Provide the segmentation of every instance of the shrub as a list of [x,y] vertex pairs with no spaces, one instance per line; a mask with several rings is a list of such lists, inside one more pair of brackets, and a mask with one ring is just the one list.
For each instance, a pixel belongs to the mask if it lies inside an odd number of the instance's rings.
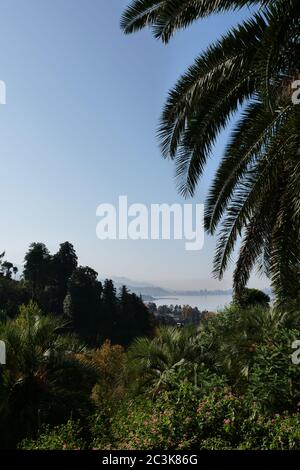
[[30,439],[26,439],[22,441],[19,447],[25,450],[82,450],[87,446],[81,437],[82,431],[78,421],[69,420],[66,424],[54,427],[51,430],[49,426],[43,426],[36,440]]
[[235,295],[234,298],[234,302],[238,304],[240,307],[245,308],[252,307],[256,305],[260,305],[263,307],[269,307],[270,297],[262,291],[257,289],[251,288],[244,288],[240,293]]
[[300,450],[300,414],[297,412],[291,415],[286,412],[281,414],[276,414],[267,418],[262,415],[258,415],[256,419],[251,422],[249,420],[245,422],[242,431],[243,439],[239,446],[240,450]]
[[262,412],[267,415],[271,413],[282,412],[286,410],[293,411],[300,398],[300,366],[292,363],[291,357],[293,340],[297,338],[298,332],[294,330],[278,332],[272,343],[259,345],[256,350],[255,359],[252,370],[249,376],[249,380],[247,389],[247,393],[252,400],[256,400]]
[[[237,447],[239,443],[241,426],[249,413],[248,407],[240,397],[235,397],[228,388],[220,389],[216,388],[208,395],[204,397],[200,388],[196,388],[188,382],[183,382],[174,392],[162,392],[155,400],[144,400],[127,403],[119,412],[113,420],[111,428],[111,443],[110,448],[119,449],[204,449],[210,446],[221,448]],[[94,440],[94,447],[103,448],[104,441],[100,438]]]

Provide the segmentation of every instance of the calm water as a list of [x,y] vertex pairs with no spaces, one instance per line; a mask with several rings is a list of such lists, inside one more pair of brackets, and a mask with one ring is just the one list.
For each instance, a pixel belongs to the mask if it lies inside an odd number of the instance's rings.
[[201,311],[203,310],[216,311],[222,308],[230,303],[232,299],[232,295],[211,295],[209,296],[180,296],[176,297],[160,298],[153,301],[157,306],[166,305],[189,305],[192,307],[197,307]]

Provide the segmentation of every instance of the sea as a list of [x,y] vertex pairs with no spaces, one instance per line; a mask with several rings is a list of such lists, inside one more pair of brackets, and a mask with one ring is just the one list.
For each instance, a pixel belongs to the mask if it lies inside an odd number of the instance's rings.
[[206,310],[215,312],[222,309],[226,306],[229,305],[232,300],[232,295],[218,295],[198,296],[177,296],[163,297],[157,298],[153,301],[157,306],[166,305],[189,305],[192,307],[198,307],[199,310],[202,311]]

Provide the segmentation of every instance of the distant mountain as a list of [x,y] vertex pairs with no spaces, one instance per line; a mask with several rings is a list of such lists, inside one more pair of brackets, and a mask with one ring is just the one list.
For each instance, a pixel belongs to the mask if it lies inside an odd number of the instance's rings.
[[126,277],[121,277],[115,276],[111,278],[116,285],[120,285],[120,286],[124,285],[128,286],[137,287],[143,286],[144,287],[153,287],[153,284],[148,283],[143,281],[137,281],[130,279]]
[[174,294],[170,291],[160,287],[149,287],[145,286],[133,287],[131,285],[130,289],[134,292],[139,295],[146,295],[154,297],[164,297],[169,296]]
[[126,285],[129,290],[137,295],[141,295],[145,300],[155,300],[155,298],[169,297],[180,296],[197,296],[220,295],[232,295],[232,290],[212,290],[210,291],[205,289],[203,290],[176,290],[168,289],[142,282],[134,281],[128,278],[124,277],[112,277],[113,282],[114,281],[116,288],[120,288],[122,285]]
[[[176,290],[168,289],[143,281],[136,281],[123,276],[107,276],[100,279],[103,282],[105,278],[112,279],[117,289],[120,289],[124,284],[132,292],[139,296],[141,295],[145,301],[149,301],[164,297],[189,296],[205,296],[228,295],[232,295],[232,289],[222,290],[223,289],[209,290],[205,289],[193,290]],[[24,267],[20,264],[15,264],[18,268],[18,272],[15,279],[20,280]],[[273,297],[272,292],[270,288],[262,289],[269,297]]]
[[[128,278],[124,277],[114,277],[116,276],[111,277],[107,276],[114,282],[116,288],[118,289],[125,285],[129,290],[137,295],[141,295],[146,300],[151,300],[155,297],[166,296],[170,295],[170,291],[150,284],[146,282],[138,282]],[[104,281],[104,277],[99,280]]]
[[[140,295],[146,300],[153,300],[161,298],[167,298],[187,296],[199,296],[203,297],[214,296],[233,296],[233,290],[231,289],[224,290],[220,289],[212,290],[203,289],[199,290],[174,290],[162,288],[158,286],[150,286],[152,287],[144,286],[135,286],[127,284],[128,289],[138,295]],[[272,293],[271,289],[263,289],[264,292],[272,298]]]

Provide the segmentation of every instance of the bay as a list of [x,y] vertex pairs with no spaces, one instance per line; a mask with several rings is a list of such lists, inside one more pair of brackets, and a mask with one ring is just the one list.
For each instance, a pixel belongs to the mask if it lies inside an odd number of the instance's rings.
[[232,300],[232,295],[218,295],[198,296],[194,296],[176,296],[164,297],[158,298],[152,301],[158,306],[165,305],[189,305],[192,307],[197,307],[201,311],[206,310],[215,312],[222,309],[226,306],[229,305]]

